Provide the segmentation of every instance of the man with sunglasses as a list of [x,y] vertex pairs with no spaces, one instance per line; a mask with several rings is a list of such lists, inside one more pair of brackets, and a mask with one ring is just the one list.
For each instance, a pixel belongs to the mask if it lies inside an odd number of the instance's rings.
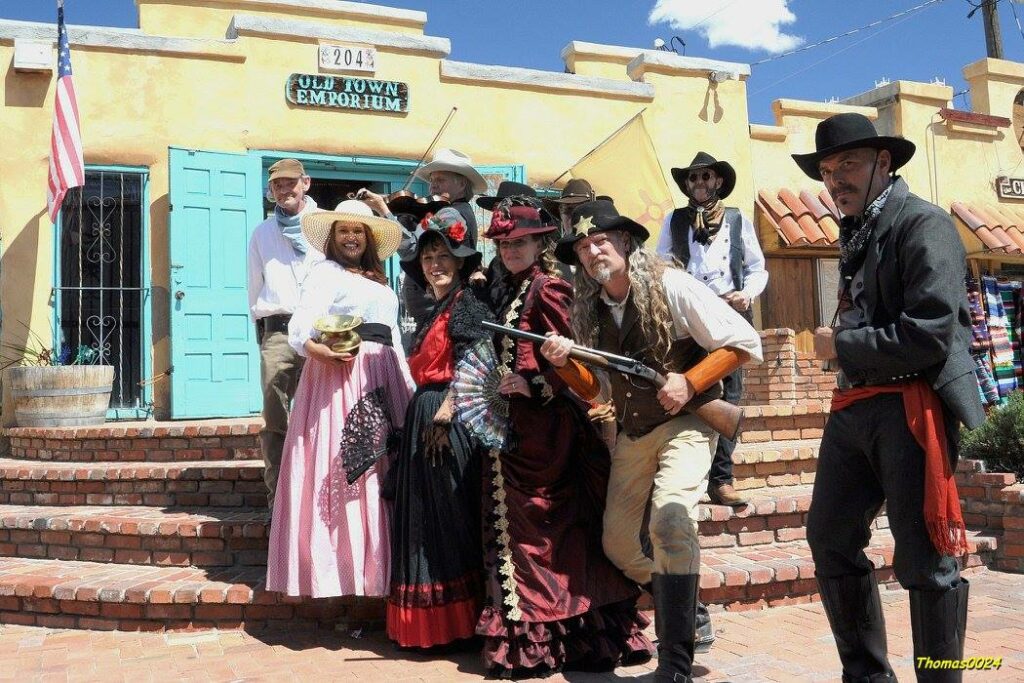
[[[687,206],[676,210],[666,217],[656,251],[659,255],[676,257],[689,273],[723,299],[748,321],[752,321],[752,301],[765,290],[768,278],[763,254],[752,223],[735,208],[725,207],[723,202],[735,187],[736,173],[730,164],[701,151],[697,153],[689,167],[670,169],[679,189],[690,199]],[[708,495],[713,503],[735,507],[747,504],[747,500],[734,489],[732,455],[735,448],[734,440],[720,437],[709,476]],[[738,406],[742,394],[743,371],[740,367],[723,379],[723,399]]]

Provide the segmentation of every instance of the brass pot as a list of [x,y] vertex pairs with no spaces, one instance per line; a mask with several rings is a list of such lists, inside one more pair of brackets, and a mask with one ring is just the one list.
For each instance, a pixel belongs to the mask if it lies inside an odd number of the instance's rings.
[[328,315],[317,319],[314,324],[314,328],[319,334],[319,340],[337,353],[347,353],[353,355],[358,354],[361,338],[354,330],[364,322],[361,317],[348,315]]

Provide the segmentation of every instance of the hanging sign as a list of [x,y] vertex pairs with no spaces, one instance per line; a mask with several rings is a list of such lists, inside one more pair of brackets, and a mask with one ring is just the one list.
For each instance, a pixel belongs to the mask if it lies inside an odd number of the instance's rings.
[[1024,178],[1012,178],[1005,176],[998,176],[996,180],[997,193],[1000,198],[1019,199],[1024,199]]
[[357,71],[375,73],[376,49],[372,47],[335,44],[318,45],[318,59],[320,68],[327,70]]
[[286,85],[286,97],[288,102],[300,106],[318,107],[386,112],[408,112],[409,93],[407,83],[362,78],[316,74],[292,74],[288,79]]

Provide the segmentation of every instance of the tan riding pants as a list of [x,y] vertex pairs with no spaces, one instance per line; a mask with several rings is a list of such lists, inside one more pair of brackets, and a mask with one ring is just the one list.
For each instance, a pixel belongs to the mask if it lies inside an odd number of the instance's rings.
[[[603,545],[606,555],[630,578],[640,584],[649,583],[652,574],[699,574],[700,556],[697,528],[697,505],[707,486],[708,476],[718,435],[696,417],[685,414],[674,417],[645,435],[634,439],[620,432],[612,458],[604,522]],[[641,529],[648,499],[651,503],[649,532],[653,550],[653,560],[644,554],[641,545]]]

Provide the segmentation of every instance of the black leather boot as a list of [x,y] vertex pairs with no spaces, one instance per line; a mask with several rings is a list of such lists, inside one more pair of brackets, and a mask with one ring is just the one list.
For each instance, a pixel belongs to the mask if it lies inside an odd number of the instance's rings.
[[966,628],[969,582],[962,578],[956,587],[945,591],[910,590],[911,621],[914,649],[915,671],[918,681],[939,682],[958,682],[962,680],[962,670],[931,668],[921,665],[923,658],[935,662],[939,660],[958,660],[963,658]]
[[696,610],[699,575],[652,574],[656,633],[658,640],[658,665],[653,679],[658,683],[688,683],[692,681],[691,674],[694,652],[694,642],[696,626]]
[[896,680],[887,658],[887,638],[878,587],[873,572],[862,576],[854,575],[830,578],[821,577],[817,578],[824,608],[829,621],[843,667],[842,680],[846,683],[863,683]]
[[695,653],[706,653],[710,650],[715,639],[715,635],[710,615],[706,606],[702,601],[698,600],[696,607],[696,618]]

